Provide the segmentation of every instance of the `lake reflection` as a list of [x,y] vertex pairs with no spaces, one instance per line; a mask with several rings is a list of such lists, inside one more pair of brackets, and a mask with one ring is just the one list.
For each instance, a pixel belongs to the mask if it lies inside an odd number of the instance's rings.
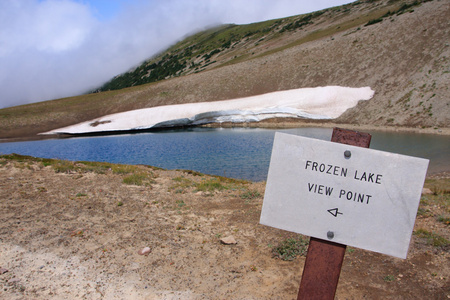
[[[183,130],[171,130],[158,132],[98,137],[88,137],[54,140],[6,143],[0,143],[0,154],[15,153],[40,157],[84,161],[98,161],[129,164],[143,164],[155,166],[167,169],[186,169],[198,171],[203,173],[257,181],[265,180],[267,175],[274,135],[276,131],[330,141],[332,129],[322,128],[271,129],[249,128],[234,128],[230,129],[216,128],[191,128]],[[397,133],[368,131],[372,134],[371,148],[396,153],[431,159],[429,173],[450,171],[450,138],[445,136],[404,133]]]

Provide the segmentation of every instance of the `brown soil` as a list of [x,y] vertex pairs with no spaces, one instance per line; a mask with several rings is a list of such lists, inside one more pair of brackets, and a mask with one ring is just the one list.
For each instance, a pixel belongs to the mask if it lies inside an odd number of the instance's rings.
[[[198,174],[194,172],[160,170],[143,166],[133,167],[135,173],[145,174],[151,180],[141,186],[125,184],[130,175],[108,169],[98,172],[90,171],[81,163],[74,164],[64,172],[57,173],[51,164],[33,160],[10,160],[0,157],[0,299],[296,299],[305,258],[299,257],[292,261],[284,261],[273,256],[272,249],[286,238],[294,234],[258,224],[266,183],[248,183]],[[348,247],[337,291],[336,299],[450,299],[450,255],[448,246],[433,246],[417,235],[413,235],[408,259],[404,260]],[[436,217],[449,212],[448,201],[440,204],[432,194],[428,201],[422,201],[415,229],[423,229],[449,239],[448,223],[437,221]],[[199,191],[194,186],[201,182],[215,182],[220,189]],[[223,245],[219,239],[232,235],[238,242],[234,245]],[[146,246],[152,250],[147,256],[137,254]]]

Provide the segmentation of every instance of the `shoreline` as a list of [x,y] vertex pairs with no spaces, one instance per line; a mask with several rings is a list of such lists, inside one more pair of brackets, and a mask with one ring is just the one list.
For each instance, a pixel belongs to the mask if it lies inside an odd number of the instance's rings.
[[251,123],[250,122],[244,123],[212,123],[203,125],[200,127],[223,128],[241,127],[258,128],[278,128],[282,129],[287,128],[303,128],[308,127],[331,128],[337,127],[342,128],[359,131],[371,130],[374,131],[400,132],[424,134],[446,135],[450,135],[450,127],[429,127],[425,128],[419,127],[395,126],[376,125],[360,124],[342,123],[329,121],[329,122],[322,120],[294,120],[274,120],[276,121],[267,120]]
[[[395,126],[377,125],[359,124],[343,123],[320,120],[311,120],[287,118],[277,118],[256,122],[233,122],[212,123],[195,126],[189,126],[184,128],[193,127],[222,128],[231,128],[236,127],[247,128],[266,128],[271,129],[304,128],[308,127],[331,128],[338,127],[362,132],[367,131],[378,131],[423,134],[428,134],[450,136],[450,127],[429,127],[425,128],[419,127]],[[41,135],[37,134],[29,136],[18,136],[14,137],[0,138],[0,143],[17,142],[32,141],[52,139],[62,139],[83,136],[98,136],[115,135],[146,132],[171,130],[176,127],[168,127],[166,128],[153,128],[142,130],[129,130],[109,132],[99,132],[95,134],[57,134]]]

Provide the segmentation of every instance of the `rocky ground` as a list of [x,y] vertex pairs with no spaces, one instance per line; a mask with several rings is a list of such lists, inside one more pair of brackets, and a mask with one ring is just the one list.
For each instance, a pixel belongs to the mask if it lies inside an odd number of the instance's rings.
[[[203,175],[195,172],[162,170],[144,166],[124,166],[101,163],[78,163],[13,156],[2,156],[0,162],[0,299],[296,299],[305,257],[299,256],[292,260],[281,260],[278,255],[289,247],[281,243],[298,235],[260,225],[259,218],[266,183],[253,183]],[[430,189],[422,198],[408,256],[406,260],[348,247],[337,291],[336,299],[450,299],[450,283],[449,178],[442,177],[428,178],[425,186]],[[237,243],[225,244],[220,240],[231,236]],[[150,252],[145,255],[138,253],[147,247]],[[291,244],[299,244],[298,240],[291,239]]]

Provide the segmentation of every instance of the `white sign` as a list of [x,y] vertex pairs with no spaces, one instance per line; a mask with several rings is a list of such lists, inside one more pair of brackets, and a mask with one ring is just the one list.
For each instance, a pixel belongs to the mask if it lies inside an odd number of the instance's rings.
[[428,160],[353,146],[280,133],[276,133],[273,147],[260,223],[266,225],[314,237],[402,258],[406,258],[429,161]]

